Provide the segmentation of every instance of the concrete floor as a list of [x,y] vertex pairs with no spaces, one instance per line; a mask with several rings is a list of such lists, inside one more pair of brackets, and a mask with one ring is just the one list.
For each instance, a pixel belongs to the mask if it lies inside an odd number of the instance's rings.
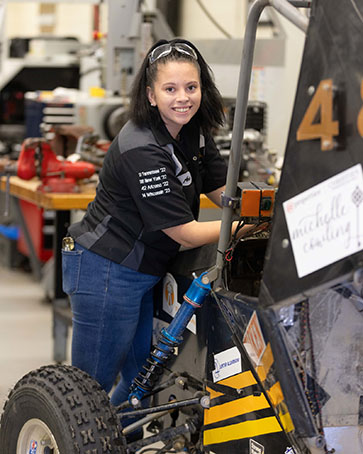
[[26,373],[43,365],[52,363],[53,346],[52,331],[52,309],[50,303],[43,301],[44,291],[40,283],[34,281],[31,273],[18,270],[10,270],[0,266],[0,362],[1,366],[0,379],[0,413],[7,395],[16,382]]

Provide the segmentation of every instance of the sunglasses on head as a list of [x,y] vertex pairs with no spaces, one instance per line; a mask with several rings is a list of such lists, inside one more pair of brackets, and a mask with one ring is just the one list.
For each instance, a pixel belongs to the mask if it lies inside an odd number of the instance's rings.
[[163,44],[159,46],[152,50],[148,57],[150,65],[159,59],[165,57],[171,53],[173,49],[174,49],[181,54],[184,54],[196,60],[198,59],[197,55],[195,51],[192,47],[187,44],[183,43],[166,43],[168,44]]

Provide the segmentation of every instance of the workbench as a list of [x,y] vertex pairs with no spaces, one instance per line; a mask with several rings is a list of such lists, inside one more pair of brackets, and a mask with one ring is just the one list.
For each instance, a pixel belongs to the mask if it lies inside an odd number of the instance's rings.
[[[28,181],[12,176],[9,181],[9,194],[13,198],[17,216],[30,254],[30,264],[35,278],[40,281],[42,273],[42,265],[37,256],[19,204],[19,200],[28,201],[45,210],[53,210],[55,214],[55,228],[53,240],[53,255],[54,259],[53,286],[51,298],[53,310],[53,336],[54,340],[53,351],[53,359],[57,362],[63,362],[66,358],[66,347],[68,335],[68,328],[71,323],[71,316],[68,299],[62,289],[62,259],[61,255],[62,239],[66,235],[69,224],[72,210],[85,210],[90,202],[95,198],[95,184],[79,185],[79,193],[46,193],[37,190],[41,180],[35,178]],[[215,212],[216,207],[206,196],[202,195],[200,207],[205,219],[210,218],[210,212]],[[0,182],[0,190],[6,192],[6,177],[1,177]]]
[[[61,265],[61,242],[67,230],[70,220],[70,211],[78,209],[85,210],[90,202],[94,199],[95,193],[95,187],[91,185],[79,185],[80,193],[46,193],[36,190],[40,183],[37,178],[27,181],[14,176],[10,178],[9,191],[15,202],[15,206],[19,208],[18,201],[20,199],[30,202],[37,206],[46,210],[54,210],[55,214],[55,232],[53,246],[55,265],[56,270],[62,269],[57,265]],[[41,273],[41,266],[38,262],[30,236],[27,231],[26,225],[19,209],[17,214],[30,254],[30,260],[33,273],[36,279],[40,281]],[[58,277],[55,281],[53,297],[56,299],[64,295],[61,289],[61,278]],[[5,192],[6,190],[6,179],[3,177],[0,182],[0,189]]]

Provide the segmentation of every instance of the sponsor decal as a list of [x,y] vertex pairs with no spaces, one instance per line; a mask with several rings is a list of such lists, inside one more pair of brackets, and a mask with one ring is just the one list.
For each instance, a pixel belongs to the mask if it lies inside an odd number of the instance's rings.
[[249,454],[263,454],[265,453],[265,449],[264,446],[252,439],[250,439],[249,442]]
[[287,447],[284,454],[296,454],[295,450],[293,450],[295,449],[291,447]]
[[266,346],[260,325],[257,315],[256,311],[254,311],[248,324],[243,339],[243,343],[246,349],[248,354],[255,364],[259,365],[263,354],[265,350]]
[[334,263],[363,249],[363,176],[361,164],[357,164],[283,202],[283,207],[289,233],[290,240],[297,270],[298,277],[301,278]]
[[241,357],[240,353],[237,347],[235,345],[234,347],[214,355],[215,370],[212,371],[213,381],[216,382],[232,376],[242,372]]
[[[163,304],[162,306],[163,310],[171,316],[174,317],[180,307],[180,303],[177,300],[178,296],[177,287],[177,283],[173,276],[167,272],[163,280]],[[196,317],[194,314],[187,326],[188,329],[194,334],[196,334]]]
[[36,454],[37,450],[37,441],[32,440],[30,443],[30,447],[29,452],[28,454]]

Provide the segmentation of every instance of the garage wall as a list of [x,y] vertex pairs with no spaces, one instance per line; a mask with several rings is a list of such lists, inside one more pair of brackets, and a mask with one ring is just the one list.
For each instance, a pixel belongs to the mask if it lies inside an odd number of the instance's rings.
[[[304,34],[294,26],[278,15],[280,22],[286,37],[285,60],[283,67],[279,70],[258,71],[261,84],[261,73],[265,78],[262,86],[267,94],[265,99],[259,99],[268,102],[268,145],[280,155],[284,153],[297,82],[304,41]],[[180,34],[190,40],[207,39],[229,39],[207,16],[200,5],[205,6],[212,17],[232,38],[243,38],[248,8],[248,1],[236,0],[181,0],[178,4],[180,12]],[[58,36],[75,36],[83,43],[89,43],[92,39],[93,5],[76,1],[72,3],[56,3],[53,21],[53,35]],[[7,8],[5,34],[8,38],[35,36],[39,35],[41,23],[53,19],[39,16],[40,2],[31,2],[9,2]],[[221,68],[216,73],[216,81],[223,89],[223,84],[229,87],[237,87],[240,61],[236,61],[234,69],[229,68],[225,71]],[[107,31],[107,6],[105,2],[101,6],[101,31]],[[259,33],[271,34],[271,27],[261,27]],[[151,7],[155,6],[155,1],[149,0],[145,4]],[[168,4],[172,7],[177,0],[169,0]],[[232,93],[237,92],[232,88]],[[226,83],[226,77],[230,79]]]
[[75,0],[75,3],[59,3],[55,4],[55,12],[53,22],[51,15],[42,17],[40,13],[41,6],[41,2],[18,2],[8,3],[6,10],[6,17],[5,36],[9,38],[18,37],[40,36],[40,25],[45,22],[53,23],[54,32],[53,36],[72,36],[77,37],[81,42],[88,43],[92,38],[92,29],[93,5],[85,3],[79,3]]

